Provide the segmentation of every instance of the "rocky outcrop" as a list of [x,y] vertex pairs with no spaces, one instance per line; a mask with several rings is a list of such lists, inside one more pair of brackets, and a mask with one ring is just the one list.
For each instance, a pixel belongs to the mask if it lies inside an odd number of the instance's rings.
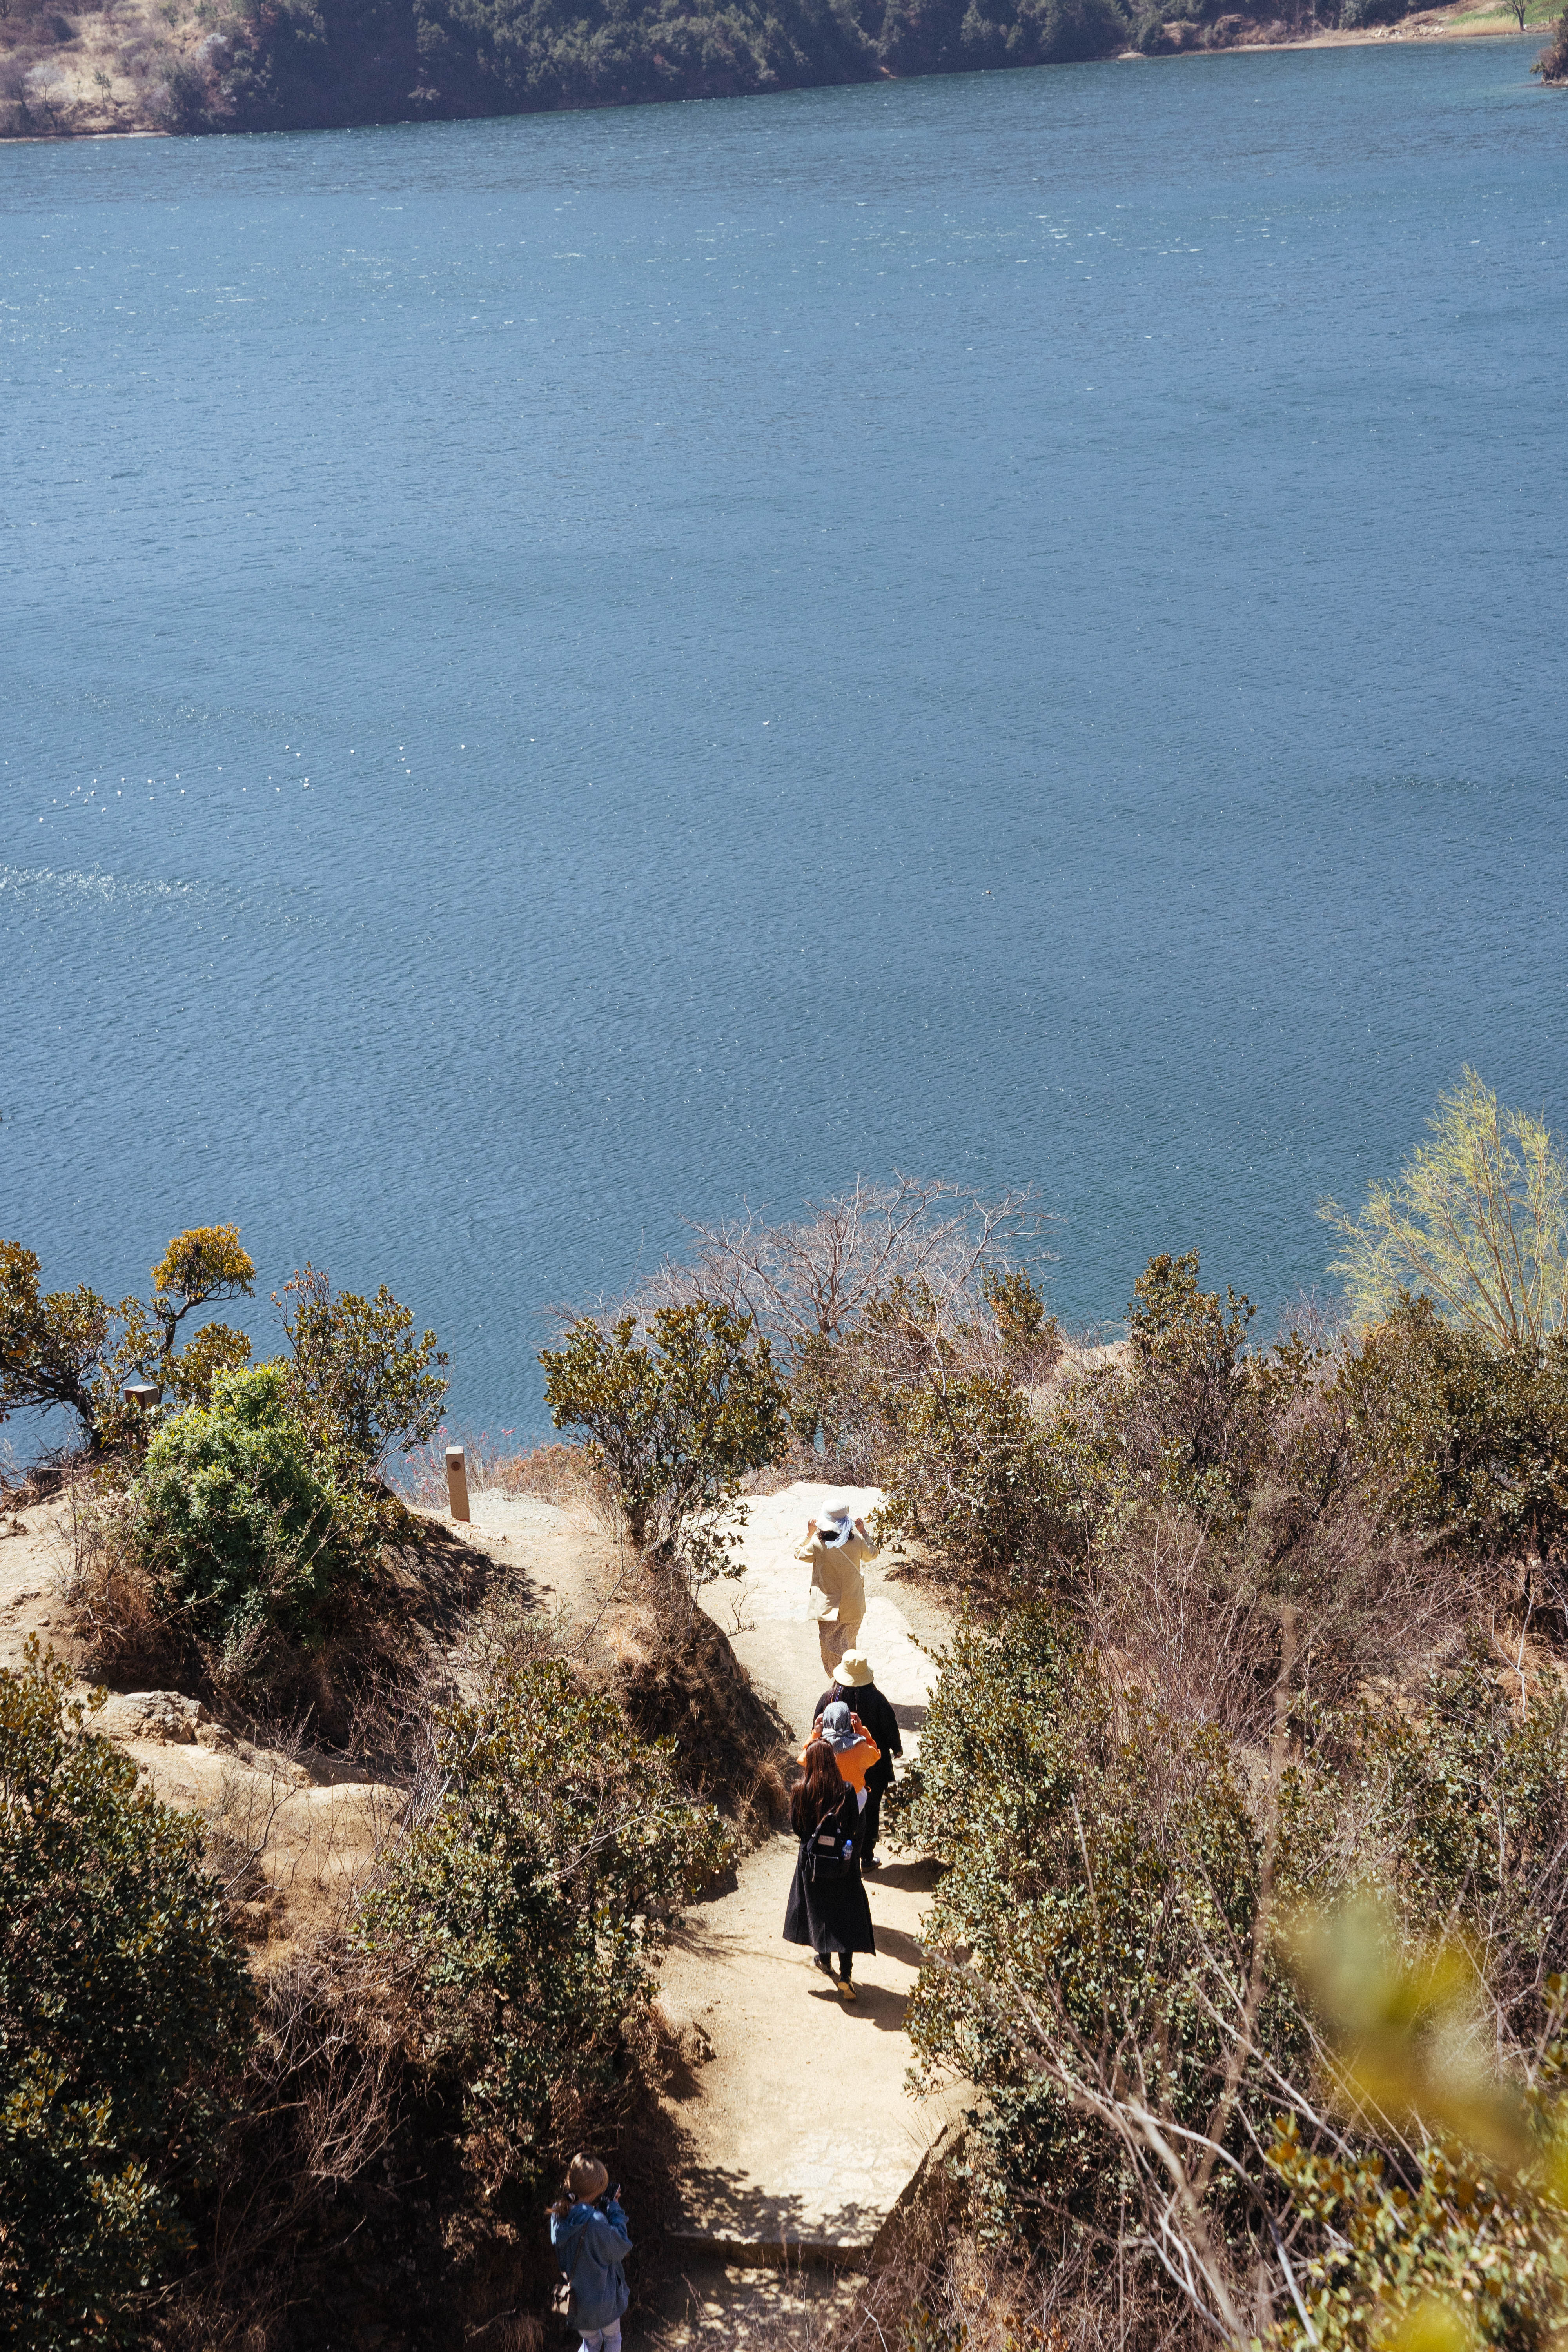
[[199,1746],[211,1749],[236,1748],[235,1738],[199,1699],[167,1689],[111,1696],[91,1721],[91,1727],[113,1738],[147,1741],[162,1745]]

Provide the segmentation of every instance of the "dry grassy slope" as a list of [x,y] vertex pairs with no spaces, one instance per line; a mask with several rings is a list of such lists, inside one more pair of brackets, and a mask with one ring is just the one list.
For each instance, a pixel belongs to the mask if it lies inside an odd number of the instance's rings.
[[[293,1738],[255,1739],[180,1693],[121,1686],[90,1721],[130,1757],[161,1800],[202,1813],[213,1834],[215,1856],[235,1873],[257,1964],[268,1968],[334,1917],[399,1816],[402,1796],[353,1767]],[[423,1514],[476,1560],[503,1570],[517,1602],[570,1646],[591,1652],[609,1666],[635,1652],[641,1625],[622,1594],[625,1557],[591,1515],[560,1508],[533,1496],[476,1497],[477,1524],[454,1530],[444,1513]],[[68,1496],[0,1513],[0,1668],[20,1668],[31,1637],[70,1666],[76,1693],[85,1698],[92,1686],[67,1601],[75,1561]],[[447,1662],[462,1681],[465,1669],[456,1651]],[[460,1616],[444,1638],[461,1642]],[[252,1850],[258,1860],[249,1873],[241,1866]]]
[[[276,1748],[238,1736],[195,1700],[174,1692],[114,1692],[89,1722],[133,1760],[155,1793],[171,1805],[201,1812],[215,1832],[215,1849],[244,1880],[242,1916],[262,1966],[282,1958],[299,1938],[331,1916],[390,1827],[401,1801],[395,1792],[291,1739]],[[79,1696],[90,1694],[66,1596],[73,1564],[68,1505],[58,1499],[0,1516],[0,1668],[20,1668],[31,1637],[70,1666]],[[260,1848],[258,1874],[240,1872],[245,1854]]]
[[108,0],[108,5],[77,9],[67,0],[0,0],[0,136],[85,136],[159,131],[173,127],[171,78],[181,65],[199,65],[237,12],[218,0]]

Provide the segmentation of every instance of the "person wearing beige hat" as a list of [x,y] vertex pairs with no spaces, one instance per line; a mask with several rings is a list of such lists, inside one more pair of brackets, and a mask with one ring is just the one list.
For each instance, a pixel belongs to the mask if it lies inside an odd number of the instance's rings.
[[623,2267],[632,2248],[626,2217],[619,2200],[619,2186],[611,2187],[608,2171],[602,2161],[579,2151],[570,2161],[563,2195],[548,2209],[551,2238],[563,2279],[568,2283],[567,2315],[582,2337],[583,2352],[621,2352],[621,2319],[630,2301]]
[[893,1706],[876,1685],[870,1659],[858,1648],[845,1651],[833,1671],[834,1680],[814,1708],[814,1730],[832,1704],[843,1701],[857,1714],[881,1755],[864,1778],[867,1801],[862,1822],[862,1868],[878,1868],[876,1851],[882,1799],[895,1779],[893,1758],[902,1754],[900,1729]]
[[855,1519],[847,1507],[837,1507],[808,1521],[805,1540],[794,1556],[811,1566],[810,1612],[817,1623],[823,1668],[833,1674],[845,1651],[851,1646],[866,1612],[866,1598],[861,1571],[862,1562],[878,1555],[862,1519]]

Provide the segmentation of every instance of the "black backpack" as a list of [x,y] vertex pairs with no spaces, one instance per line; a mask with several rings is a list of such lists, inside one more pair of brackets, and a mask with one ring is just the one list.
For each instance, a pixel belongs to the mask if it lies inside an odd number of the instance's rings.
[[847,1879],[853,1872],[854,1826],[847,1832],[841,1826],[841,1815],[834,1815],[822,1822],[816,1829],[800,1841],[806,1878],[816,1884]]

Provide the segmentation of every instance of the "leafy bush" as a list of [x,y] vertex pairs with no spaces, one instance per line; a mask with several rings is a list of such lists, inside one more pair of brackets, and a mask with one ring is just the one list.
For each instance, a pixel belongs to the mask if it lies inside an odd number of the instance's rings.
[[637,1317],[623,1314],[607,1329],[586,1316],[571,1323],[560,1349],[540,1351],[546,1374],[545,1396],[558,1428],[585,1431],[593,1454],[615,1482],[631,1540],[641,1548],[656,1536],[679,1551],[701,1545],[714,1517],[737,1496],[743,1475],[773,1460],[784,1444],[785,1398],[766,1339],[754,1337],[752,1318],[710,1300],[656,1309],[639,1339]]
[[1434,1544],[1481,1559],[1550,1554],[1568,1538],[1568,1338],[1559,1334],[1544,1346],[1498,1348],[1474,1330],[1456,1328],[1439,1318],[1430,1300],[1406,1297],[1346,1362],[1339,1381],[1360,1472],[1390,1521]]
[[1053,1580],[1083,1560],[1089,1547],[1115,1545],[1140,1511],[1184,1513],[1212,1532],[1236,1536],[1256,1499],[1267,1498],[1272,1548],[1287,1549],[1301,1521],[1335,1492],[1340,1465],[1310,1460],[1322,1431],[1299,1406],[1319,1382],[1320,1357],[1296,1337],[1264,1358],[1243,1354],[1250,1302],[1200,1291],[1197,1252],[1154,1257],[1134,1287],[1126,1360],[1068,1375],[1041,1391],[1030,1387],[1058,1351],[1060,1339],[1025,1276],[986,1285],[984,1315],[960,1319],[921,1288],[900,1286],[867,1314],[836,1375],[841,1391],[855,1391],[867,1430],[867,1468],[889,1492],[883,1523],[921,1538],[942,1566],[994,1605],[1019,1579]]
[[624,2021],[653,1999],[655,1962],[668,1918],[735,1851],[715,1811],[688,1800],[677,1778],[672,1743],[637,1741],[612,1701],[584,1688],[562,1661],[545,1659],[505,1669],[479,1702],[453,1706],[436,1720],[434,1747],[439,1799],[394,1854],[385,1884],[363,1905],[356,1941],[422,1988],[421,2061],[439,2077],[458,2083],[469,2131],[486,2141],[491,2179],[535,2174],[548,2135],[552,2097],[608,2078],[620,2049]]
[[842,1395],[852,1396],[869,1460],[886,1493],[879,1529],[916,1538],[929,1547],[942,1571],[1000,1595],[1016,1578],[1043,1570],[1072,1541],[1041,1433],[1012,1368],[1050,1359],[1057,1342],[1040,1296],[1026,1275],[988,1277],[981,1312],[941,1297],[923,1278],[909,1285],[900,1277],[868,1310],[858,1329],[841,1346],[836,1380]]
[[[946,1864],[925,1927],[926,1956],[910,2010],[910,2033],[924,2062],[951,2065],[975,2083],[986,2101],[978,2133],[1000,2191],[1047,2202],[1068,2221],[1100,2227],[1122,2196],[1151,2214],[1169,2197],[1156,2147],[1161,2134],[1202,2133],[1224,2149],[1243,2140],[1239,2102],[1262,2120],[1269,2090],[1256,2066],[1232,2077],[1230,2041],[1216,2015],[1256,1979],[1268,1910],[1264,1843],[1224,1739],[1214,1728],[1180,1724],[1130,1697],[1120,1714],[1066,1620],[1035,1607],[1011,1615],[990,1633],[963,1632],[944,1662],[914,1765],[888,1803],[889,1823]],[[1301,2039],[1289,1998],[1270,1987],[1267,2036],[1280,2065]],[[1109,2085],[1120,2075],[1149,2129],[1127,2132]]]
[[218,2088],[247,2043],[247,1977],[225,1925],[225,1906],[203,1870],[199,1828],[139,1788],[136,1766],[84,1727],[84,1707],[66,1698],[68,1677],[58,1663],[40,1664],[35,1645],[23,1673],[0,1672],[0,2339],[32,2352],[137,2341],[147,2289],[187,2241],[178,2195],[210,2155],[222,2117]]
[[1523,1716],[1494,1664],[1479,1653],[1432,1675],[1399,1706],[1368,1704],[1350,1728],[1344,1769],[1357,1830],[1350,1873],[1390,1904],[1392,1915],[1413,1935],[1463,1930],[1487,1956],[1489,1990],[1517,2031],[1539,2026],[1541,1988],[1547,1977],[1568,1968],[1568,1699],[1559,1688],[1536,1691]]
[[430,1328],[416,1339],[413,1316],[383,1284],[373,1301],[350,1292],[334,1292],[326,1274],[309,1265],[288,1283],[279,1305],[289,1350],[286,1365],[288,1403],[320,1456],[342,1479],[365,1481],[374,1478],[394,1446],[409,1454],[432,1436],[437,1425],[448,1386],[439,1370],[448,1362]]
[[[929,1916],[910,2026],[924,2063],[957,2070],[983,2093],[974,2179],[994,2235],[1085,2266],[1110,2242],[1131,2269],[1160,2254],[1141,2292],[1180,2298],[1233,2340],[1259,2330],[1246,2304],[1283,2289],[1258,2285],[1278,2246],[1283,2266],[1316,2242],[1314,2277],[1333,2294],[1352,2276],[1356,2297],[1337,2308],[1346,2344],[1373,2341],[1370,2298],[1421,2270],[1448,2278],[1488,2259],[1462,2221],[1457,2157],[1430,2174],[1426,2218],[1389,2196],[1379,2118],[1360,2116],[1350,2144],[1325,2127],[1321,2032],[1330,1996],[1295,1983],[1291,1922],[1354,1895],[1383,1904],[1381,1932],[1395,1951],[1417,1952],[1433,1934],[1464,1935],[1467,1953],[1487,1956],[1487,2036],[1519,2051],[1550,2021],[1548,1989],[1568,1956],[1568,1700],[1538,1689],[1521,1719],[1491,1663],[1478,1655],[1427,1679],[1420,1692],[1326,1713],[1293,1698],[1293,1638],[1278,1654],[1270,1751],[1237,1750],[1215,1724],[1173,1715],[1058,1614],[1032,1607],[959,1635],[944,1663],[914,1764],[887,1805],[890,1827],[947,1864]],[[1510,2205],[1493,2171],[1487,2193],[1505,2227]],[[1472,2000],[1482,1993],[1472,1958],[1462,1969]],[[1535,2266],[1542,2294],[1561,2294]]]
[[306,1432],[288,1409],[288,1380],[282,1366],[266,1365],[216,1376],[210,1407],[187,1409],[156,1433],[131,1494],[136,1547],[171,1611],[185,1622],[200,1643],[219,1647],[232,1674],[277,1632],[308,1643],[319,1637],[331,1591],[352,1559],[353,1514],[345,1497],[321,1473]]

